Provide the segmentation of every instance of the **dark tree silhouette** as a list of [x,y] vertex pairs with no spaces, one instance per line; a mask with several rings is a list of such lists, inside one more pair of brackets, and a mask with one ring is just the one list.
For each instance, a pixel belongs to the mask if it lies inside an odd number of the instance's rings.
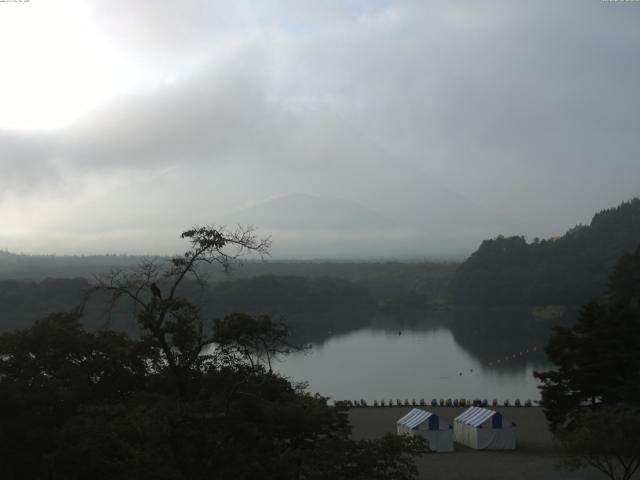
[[527,243],[524,237],[519,236],[509,237],[499,236],[495,239],[483,241],[479,248],[456,271],[452,284],[453,297],[457,303],[479,305],[569,305],[576,306],[600,297],[606,288],[607,279],[619,258],[625,253],[634,250],[640,242],[640,199],[636,198],[617,207],[596,213],[588,226],[578,225],[561,236]]
[[611,480],[630,480],[640,468],[640,410],[622,406],[604,407],[595,410],[582,412],[576,419],[576,428],[559,435],[563,448],[563,461],[561,465],[569,470],[577,470],[587,466],[593,467],[601,472]]
[[[291,350],[285,326],[266,316],[230,315],[218,321],[208,321],[180,292],[187,277],[204,283],[198,265],[217,262],[226,268],[243,252],[267,253],[268,243],[241,229],[233,233],[202,226],[183,233],[191,246],[184,256],[173,258],[167,265],[149,260],[132,271],[117,271],[102,280],[98,289],[109,294],[109,305],[128,299],[143,334],[135,339],[111,332],[88,333],[81,328],[77,317],[58,316],[36,323],[31,329],[0,335],[0,467],[7,480],[47,478],[57,480],[78,478],[164,480],[234,479],[299,480],[321,478],[410,480],[417,474],[413,458],[427,450],[422,439],[389,436],[380,440],[352,441],[345,408],[328,406],[327,398],[307,393],[301,385],[295,385],[271,369],[272,359]],[[152,294],[152,284],[165,291],[162,299]]]
[[[203,262],[217,262],[227,269],[240,251],[266,253],[269,244],[240,229],[233,234],[206,227],[189,230],[182,235],[190,241],[190,250],[166,264],[146,262],[133,271],[115,271],[101,282],[99,289],[110,294],[110,305],[126,298],[131,302],[143,335],[135,339],[111,332],[84,332],[76,316],[55,316],[37,323],[28,330],[0,335],[0,466],[4,479],[136,479],[145,480],[264,479],[269,480],[330,478],[339,480],[376,479],[407,480],[415,478],[417,472],[413,459],[427,450],[422,439],[391,436],[378,440],[352,441],[345,408],[329,406],[326,397],[311,395],[270,369],[273,357],[290,351],[286,327],[266,316],[233,315],[207,323],[198,309],[179,294],[183,282],[188,276],[204,282],[197,267]],[[156,283],[166,288],[162,299],[152,294],[150,286]],[[235,247],[235,253],[228,253],[227,247]]]
[[584,306],[575,325],[570,328],[556,328],[545,351],[557,369],[534,374],[541,380],[542,405],[553,430],[558,431],[572,427],[575,417],[588,405],[592,407],[623,403],[640,406],[640,308],[638,301],[640,294],[637,269],[640,264],[640,246],[634,255],[629,254],[622,257],[611,277],[608,304],[591,303]]
[[[196,226],[180,234],[182,238],[188,240],[190,248],[181,256],[173,257],[167,264],[155,260],[145,261],[132,271],[117,270],[100,280],[96,290],[108,293],[110,308],[114,307],[119,301],[125,299],[131,302],[137,314],[137,319],[141,328],[162,352],[180,392],[186,396],[186,385],[185,376],[202,358],[203,349],[213,342],[211,322],[207,325],[191,302],[180,296],[180,287],[186,279],[192,278],[203,284],[206,280],[199,271],[200,264],[218,264],[226,271],[244,255],[255,253],[263,256],[269,254],[270,238],[261,239],[256,236],[252,228],[243,228],[239,226],[231,232],[221,227]],[[165,298],[161,298],[158,283],[166,286],[168,292]],[[150,290],[153,298],[147,297]]]

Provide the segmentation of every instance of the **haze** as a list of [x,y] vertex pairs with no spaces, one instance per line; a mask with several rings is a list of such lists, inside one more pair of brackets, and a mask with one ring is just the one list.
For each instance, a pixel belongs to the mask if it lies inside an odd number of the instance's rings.
[[0,3],[0,219],[0,249],[29,253],[174,253],[183,249],[178,234],[193,224],[250,223],[273,238],[275,258],[413,258],[460,257],[471,253],[481,239],[510,233],[543,237],[561,234],[577,222],[588,222],[593,212],[640,195],[639,126],[640,116],[640,2],[573,1],[299,1],[68,1],[32,0],[27,3]]

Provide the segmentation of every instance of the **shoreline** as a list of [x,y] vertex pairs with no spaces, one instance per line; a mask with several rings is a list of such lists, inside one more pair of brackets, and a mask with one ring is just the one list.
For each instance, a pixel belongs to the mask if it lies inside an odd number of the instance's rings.
[[[566,472],[556,468],[559,458],[559,449],[549,429],[541,407],[487,407],[499,412],[507,419],[516,423],[517,446],[516,450],[502,451],[479,451],[454,443],[454,453],[428,453],[417,459],[420,479],[483,480],[533,479],[565,480],[595,480],[603,478],[601,473],[594,470],[582,470],[575,472]],[[352,426],[352,436],[355,440],[378,438],[388,433],[395,434],[395,422],[413,408],[421,408],[434,413],[444,421],[451,423],[455,417],[464,411],[467,407],[423,407],[403,406],[378,408],[367,407],[349,409],[348,414],[349,421]]]

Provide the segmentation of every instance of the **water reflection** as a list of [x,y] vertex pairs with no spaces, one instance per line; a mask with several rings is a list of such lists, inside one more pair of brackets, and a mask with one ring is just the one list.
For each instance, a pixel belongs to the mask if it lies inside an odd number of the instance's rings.
[[544,350],[553,326],[559,322],[566,324],[566,320],[542,321],[536,320],[529,310],[519,309],[456,309],[451,312],[451,319],[449,327],[458,345],[464,349],[478,361],[489,368],[501,371],[524,372],[531,366],[542,368],[546,367],[547,361]]
[[457,397],[497,399],[539,399],[539,394],[533,372],[548,367],[542,347],[546,344],[552,323],[535,321],[527,311],[456,310],[418,318],[399,319],[382,316],[374,318],[368,327],[353,331],[317,333],[305,339],[314,345],[310,352],[295,354],[280,364],[279,371],[293,379],[309,381],[310,389],[337,399],[403,400]]

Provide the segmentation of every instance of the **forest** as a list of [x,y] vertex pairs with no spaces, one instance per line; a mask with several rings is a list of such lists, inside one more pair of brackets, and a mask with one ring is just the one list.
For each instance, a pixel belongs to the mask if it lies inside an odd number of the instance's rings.
[[482,242],[479,248],[456,270],[452,283],[452,299],[457,304],[488,306],[505,305],[531,306],[544,305],[565,305],[574,306],[600,298],[605,290],[607,279],[621,255],[634,251],[640,242],[640,199],[635,198],[616,207],[596,213],[589,225],[578,225],[560,237],[527,242],[522,236],[506,237],[502,236]]
[[[457,264],[381,262],[308,262],[249,261],[236,265],[228,274],[207,266],[203,266],[203,278],[207,278],[207,285],[203,288],[191,279],[183,285],[186,295],[208,315],[219,318],[228,313],[239,311],[272,315],[289,321],[294,336],[310,340],[331,332],[345,331],[368,325],[376,312],[395,313],[424,313],[441,307],[447,303],[448,285]],[[0,255],[0,262],[10,266],[2,272],[12,272],[17,278],[0,280],[0,302],[5,313],[0,324],[0,332],[29,326],[32,322],[52,312],[82,310],[84,326],[93,329],[109,324],[111,328],[131,332],[137,328],[130,320],[126,308],[117,308],[107,316],[98,294],[91,295],[96,278],[113,270],[132,268],[145,261],[145,257],[112,256],[88,257],[34,257],[5,253]],[[41,277],[44,271],[57,277]],[[151,257],[159,262],[163,257]],[[89,270],[94,267],[95,271],[89,276]]]
[[136,322],[142,335],[130,336],[106,327],[90,333],[80,323],[80,313],[53,313],[16,332],[0,334],[0,469],[6,479],[154,479],[190,480],[211,478],[230,479],[383,479],[410,480],[418,473],[413,458],[428,451],[424,440],[388,435],[380,439],[355,441],[350,438],[351,429],[343,406],[329,406],[326,398],[311,393],[272,370],[272,360],[298,349],[289,341],[288,326],[265,315],[231,314],[216,320],[207,317],[181,293],[186,278],[199,283],[199,266],[215,262],[226,268],[233,260],[222,249],[231,244],[245,250],[263,252],[268,246],[247,232],[235,235],[202,226],[183,233],[191,244],[185,254],[164,262],[147,262],[127,271],[115,271],[97,281],[96,287],[111,310],[121,302]]
[[[413,459],[429,449],[421,441],[389,436],[369,441],[352,441],[344,405],[329,406],[326,398],[306,392],[305,387],[280,376],[272,368],[273,361],[330,336],[386,322],[385,328],[423,328],[444,309],[452,336],[474,356],[485,361],[547,341],[550,323],[536,321],[527,305],[578,305],[591,296],[603,302],[584,306],[574,327],[567,323],[555,329],[546,352],[560,370],[538,373],[544,382],[542,404],[556,434],[575,444],[576,432],[563,427],[574,414],[580,428],[582,403],[594,397],[615,408],[637,405],[637,358],[627,344],[637,340],[639,199],[596,214],[589,226],[578,226],[559,239],[526,241],[521,237],[489,239],[462,265],[449,263],[349,262],[238,262],[222,253],[225,242],[245,242],[249,250],[267,248],[249,236],[223,238],[219,232],[202,227],[182,233],[192,244],[183,257],[31,257],[4,252],[1,259],[19,279],[0,279],[0,301],[4,312],[0,338],[0,413],[4,431],[0,441],[0,465],[10,478],[206,478],[212,470],[222,478],[287,478],[412,479],[417,472]],[[579,365],[593,344],[580,345],[583,332],[606,340],[598,346],[610,369],[628,372],[624,392],[617,381],[596,384],[573,372],[565,345],[575,348]],[[582,396],[570,404],[562,375],[568,376]],[[504,334],[489,341],[477,326],[482,322]],[[60,278],[38,277],[37,261],[42,260],[48,273],[58,272]],[[630,412],[615,410],[605,418],[621,419]],[[497,308],[488,318],[474,305]],[[626,338],[619,356],[609,346]],[[74,276],[96,267],[94,277]],[[47,405],[47,398],[60,399],[55,405]]]
[[[192,281],[185,282],[185,294],[208,315],[219,318],[229,313],[239,311],[271,315],[285,320],[290,324],[294,336],[304,341],[368,326],[377,314],[407,322],[422,322],[437,311],[455,309],[458,322],[468,325],[475,316],[466,307],[529,309],[534,307],[563,306],[574,307],[565,316],[570,317],[578,305],[602,297],[608,278],[620,256],[635,249],[640,242],[640,199],[634,199],[595,214],[589,225],[577,225],[561,237],[527,242],[524,237],[503,237],[487,240],[463,263],[374,261],[368,262],[246,260],[226,273],[211,266],[203,266],[202,274],[207,283],[204,289]],[[87,296],[95,285],[95,279],[112,271],[134,268],[147,260],[166,261],[166,257],[150,257],[119,255],[79,256],[32,256],[0,252],[0,300],[4,312],[0,332],[28,326],[34,321],[56,311],[82,311],[84,325],[93,329],[109,324],[111,328],[131,332],[136,328],[127,317],[126,310],[117,309],[107,316],[96,297]],[[530,315],[518,315],[523,323]]]

